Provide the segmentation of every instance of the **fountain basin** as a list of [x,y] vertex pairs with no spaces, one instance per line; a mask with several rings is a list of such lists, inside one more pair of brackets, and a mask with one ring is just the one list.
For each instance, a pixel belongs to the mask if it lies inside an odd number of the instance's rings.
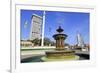
[[65,58],[59,58],[61,59],[57,58],[48,58],[45,56],[40,59],[45,62],[58,61],[66,61],[75,60],[79,60],[80,57],[76,55],[73,57],[67,58],[69,57]]
[[46,52],[46,57],[49,58],[65,58],[70,57],[74,57],[75,53],[75,51],[71,51],[61,50],[59,51],[50,51]]
[[41,59],[44,61],[60,61],[63,60],[61,61],[66,60],[75,60],[79,59],[79,56],[75,55],[75,51],[70,51],[72,50],[68,51],[70,50],[64,50],[60,51],[50,51],[46,52],[46,56],[42,57]]

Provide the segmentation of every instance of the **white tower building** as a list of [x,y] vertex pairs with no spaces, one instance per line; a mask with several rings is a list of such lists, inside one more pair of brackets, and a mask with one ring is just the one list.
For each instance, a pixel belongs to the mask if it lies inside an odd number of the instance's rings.
[[42,17],[38,15],[34,14],[33,13],[31,20],[31,27],[30,36],[30,40],[32,40],[37,39],[35,38],[41,39],[41,38],[42,32],[41,34],[42,29],[41,31],[42,27],[41,29],[42,23]]
[[78,33],[77,36],[77,45],[80,47],[84,48],[84,42],[82,37],[81,34]]

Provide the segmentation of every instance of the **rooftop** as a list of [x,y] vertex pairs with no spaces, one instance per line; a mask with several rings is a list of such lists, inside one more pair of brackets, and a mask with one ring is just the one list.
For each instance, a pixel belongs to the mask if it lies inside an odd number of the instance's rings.
[[42,19],[42,16],[40,16],[36,14],[32,14],[32,18],[33,16],[38,17]]

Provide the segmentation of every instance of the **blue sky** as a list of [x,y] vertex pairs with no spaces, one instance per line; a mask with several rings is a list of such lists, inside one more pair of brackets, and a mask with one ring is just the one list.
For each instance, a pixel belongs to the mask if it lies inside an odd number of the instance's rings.
[[[76,44],[77,42],[77,41],[76,37],[79,32],[81,34],[83,39],[85,43],[89,43],[89,20],[90,14],[88,13],[84,13],[80,12],[82,13],[76,12],[62,12],[50,11],[46,11],[46,15],[45,30],[45,35],[43,36],[50,38],[52,40],[54,40],[52,36],[56,33],[56,28],[57,30],[58,26],[60,26],[64,29],[64,33],[68,35],[67,40],[66,38],[65,42],[71,44]],[[34,10],[21,10],[21,24],[20,22],[21,28],[21,39],[29,39],[30,33],[31,22],[31,18],[32,14],[36,14],[42,16],[43,16],[43,11],[39,11],[38,9],[38,11]],[[27,20],[27,24],[25,28],[25,23]]]

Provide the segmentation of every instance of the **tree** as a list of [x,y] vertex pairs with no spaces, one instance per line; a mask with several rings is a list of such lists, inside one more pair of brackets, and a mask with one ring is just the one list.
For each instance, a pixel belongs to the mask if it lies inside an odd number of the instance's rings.
[[30,42],[34,43],[34,46],[39,46],[40,44],[40,39],[37,38],[33,40]]
[[53,41],[51,41],[51,46],[56,46],[56,43]]
[[47,46],[50,44],[51,44],[51,40],[49,38],[45,37],[44,40],[44,45]]
[[[50,38],[45,37],[44,40],[44,46],[49,46],[50,45],[54,46],[56,44],[54,42],[49,39]],[[33,45],[35,46],[41,46],[41,43],[42,39],[40,39],[36,38],[36,39],[30,41],[35,44]]]
[[71,46],[67,43],[65,43],[65,46]]

